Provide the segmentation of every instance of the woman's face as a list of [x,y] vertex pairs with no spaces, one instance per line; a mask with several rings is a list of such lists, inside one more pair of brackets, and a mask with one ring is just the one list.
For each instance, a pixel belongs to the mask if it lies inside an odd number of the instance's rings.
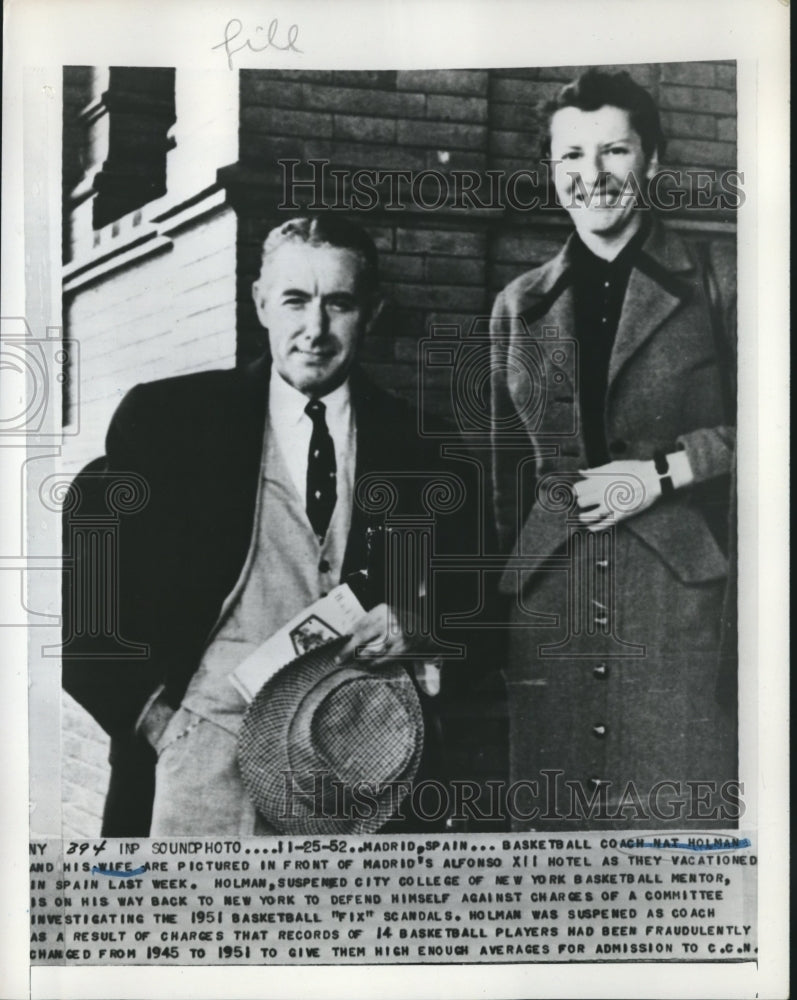
[[631,223],[637,204],[636,192],[645,190],[645,180],[652,178],[658,167],[654,157],[648,159],[643,150],[640,136],[632,126],[627,110],[609,105],[605,105],[594,111],[586,111],[573,107],[561,108],[551,118],[551,156],[555,188],[560,202],[569,214],[579,232],[615,238]]

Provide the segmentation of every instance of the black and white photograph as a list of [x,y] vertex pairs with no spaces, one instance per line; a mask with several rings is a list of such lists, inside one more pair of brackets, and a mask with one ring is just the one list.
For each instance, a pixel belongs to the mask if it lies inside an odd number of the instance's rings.
[[[80,464],[64,524],[64,750],[81,768],[64,776],[65,818],[77,837],[293,832],[289,816],[274,830],[253,807],[239,774],[239,733],[247,705],[228,676],[290,619],[354,575],[370,591],[337,659],[360,668],[371,706],[331,696],[329,725],[348,734],[338,749],[308,747],[307,772],[285,774],[286,792],[335,800],[330,782],[342,781],[351,814],[358,795],[383,797],[385,782],[414,781],[403,829],[685,828],[736,827],[741,809],[737,758],[735,633],[736,213],[745,195],[736,160],[735,64],[700,63],[471,71],[239,71],[224,95],[234,107],[214,107],[208,75],[166,68],[64,67],[64,338],[80,344],[81,421],[73,449]],[[381,669],[404,664],[401,682],[422,710],[423,736],[411,734]],[[373,765],[383,746],[409,764],[418,739],[428,760],[420,772]],[[329,815],[329,832],[357,829],[374,807],[362,801],[359,815]],[[109,789],[99,810],[106,745],[111,740]],[[215,161],[216,134],[223,154],[238,142],[236,162]]]
[[[204,10],[189,33],[199,57],[173,37],[102,47],[73,40],[45,63],[20,63],[12,91],[25,113],[3,121],[24,151],[19,205],[3,204],[4,243],[17,222],[26,236],[22,288],[4,280],[1,365],[7,382],[0,447],[18,491],[0,564],[15,575],[4,634],[27,637],[30,966],[44,992],[54,972],[152,975],[195,965],[192,997],[239,974],[342,977],[289,979],[297,996],[360,985],[368,968],[412,974],[405,987],[421,997],[424,968],[452,978],[439,995],[477,995],[486,962],[497,976],[487,995],[586,995],[596,982],[546,978],[613,971],[616,995],[651,995],[659,975],[672,975],[676,994],[702,997],[735,980],[735,996],[780,996],[760,901],[773,891],[781,816],[761,774],[785,752],[785,672],[783,637],[785,602],[762,595],[783,569],[761,555],[782,510],[759,481],[765,456],[776,462],[785,429],[785,372],[785,205],[773,212],[770,159],[762,152],[763,24],[746,42],[678,46],[672,24],[639,47],[568,38],[568,18],[560,8],[551,47],[539,33],[523,52],[506,23],[483,48],[464,26],[459,57],[438,38],[416,63],[378,17],[374,55],[362,61],[351,46],[333,67],[314,45],[336,19],[305,3],[293,11]],[[744,24],[740,1],[717,39]],[[437,3],[433,21],[440,35],[452,7]],[[771,260],[762,256],[762,226],[773,232]],[[623,4],[612,4],[606,16],[621,26]],[[769,493],[786,487],[774,464]]]

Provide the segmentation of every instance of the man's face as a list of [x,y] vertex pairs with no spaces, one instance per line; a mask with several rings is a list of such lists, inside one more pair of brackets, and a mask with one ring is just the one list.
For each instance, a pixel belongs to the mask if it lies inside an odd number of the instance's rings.
[[631,125],[628,111],[608,104],[594,111],[568,107],[556,111],[551,120],[551,157],[553,164],[555,189],[560,203],[565,207],[579,232],[614,238],[624,231],[632,220],[635,207],[634,191],[638,188],[645,191],[645,179],[653,176],[658,166],[653,156],[649,161],[643,151],[640,136]]
[[372,311],[370,300],[362,286],[362,262],[356,253],[347,249],[287,242],[270,254],[259,279],[252,288],[259,319],[268,332],[273,364],[284,380],[307,396],[323,396],[344,382],[354,360],[360,339],[370,324]]

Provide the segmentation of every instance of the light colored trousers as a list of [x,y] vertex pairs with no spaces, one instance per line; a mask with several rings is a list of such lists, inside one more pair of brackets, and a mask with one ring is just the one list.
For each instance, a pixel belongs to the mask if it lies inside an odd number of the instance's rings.
[[182,706],[175,712],[155,746],[158,756],[156,771],[156,785],[150,836],[196,836],[224,834],[242,836],[271,834],[276,832],[256,811],[241,780],[237,762],[237,738],[227,730]]

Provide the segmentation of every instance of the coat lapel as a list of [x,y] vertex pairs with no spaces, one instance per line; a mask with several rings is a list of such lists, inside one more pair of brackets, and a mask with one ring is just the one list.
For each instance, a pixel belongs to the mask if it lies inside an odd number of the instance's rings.
[[664,230],[658,223],[654,223],[650,235],[644,244],[638,261],[631,272],[610,360],[608,380],[609,392],[620,372],[633,356],[655,332],[687,299],[690,293],[689,284],[682,279],[694,270],[693,264],[681,246],[667,240]]

